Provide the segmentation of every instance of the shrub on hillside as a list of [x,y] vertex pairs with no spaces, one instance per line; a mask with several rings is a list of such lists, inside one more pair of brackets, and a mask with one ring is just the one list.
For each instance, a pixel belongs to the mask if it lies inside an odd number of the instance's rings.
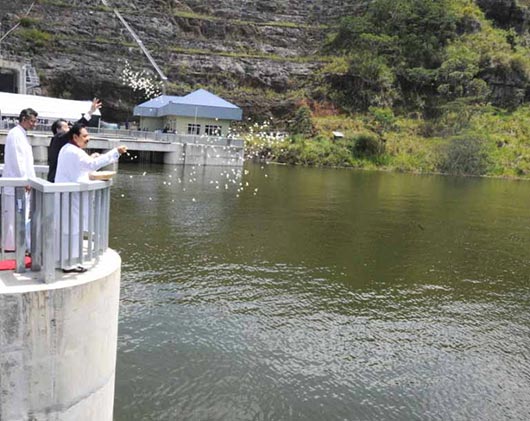
[[311,135],[313,132],[313,128],[312,117],[310,108],[306,105],[301,105],[298,109],[295,114],[294,118],[290,127],[291,133],[296,134]]
[[360,134],[353,138],[352,147],[352,152],[355,157],[360,158],[373,158],[382,155],[384,152],[384,143],[375,135],[367,133],[363,133],[365,134]]
[[473,137],[452,137],[441,149],[441,154],[438,166],[438,170],[444,173],[458,175],[484,175],[487,171],[489,163],[488,155],[483,141]]

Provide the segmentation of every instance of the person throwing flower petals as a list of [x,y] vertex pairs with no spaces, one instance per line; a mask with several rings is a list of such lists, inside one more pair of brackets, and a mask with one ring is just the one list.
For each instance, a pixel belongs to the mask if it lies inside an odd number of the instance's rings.
[[[67,182],[90,182],[90,173],[102,167],[118,161],[120,155],[127,152],[126,146],[122,145],[98,156],[98,154],[89,155],[85,150],[90,140],[90,136],[85,126],[81,124],[74,124],[68,133],[69,141],[59,152],[55,181],[56,183]],[[79,229],[80,192],[72,193],[71,212],[68,211],[68,203],[63,203],[62,216],[62,244],[68,244],[69,228],[72,227],[71,243],[70,255],[72,259],[78,259]],[[81,266],[63,268],[63,272],[82,272],[86,270]],[[84,230],[88,230],[88,213],[84,213],[83,218],[83,226]],[[63,247],[63,258],[66,258],[68,253],[67,247]],[[88,200],[83,207],[83,209],[88,209]],[[71,214],[71,224],[69,220]]]

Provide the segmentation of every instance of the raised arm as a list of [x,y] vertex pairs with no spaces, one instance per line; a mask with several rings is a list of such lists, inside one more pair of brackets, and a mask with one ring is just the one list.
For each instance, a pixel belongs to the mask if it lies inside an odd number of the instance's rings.
[[91,106],[89,110],[77,123],[83,124],[87,124],[89,123],[91,119],[93,114],[102,107],[102,103],[98,98],[94,98],[91,104]]

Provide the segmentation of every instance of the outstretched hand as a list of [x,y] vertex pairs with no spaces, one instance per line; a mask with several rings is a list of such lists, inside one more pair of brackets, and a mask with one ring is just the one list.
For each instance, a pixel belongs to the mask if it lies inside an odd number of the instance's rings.
[[98,98],[94,98],[91,105],[90,112],[92,114],[97,110],[101,108],[102,107],[102,103]]
[[121,145],[117,147],[117,151],[121,154],[119,155],[126,153],[127,151],[127,147],[125,145]]

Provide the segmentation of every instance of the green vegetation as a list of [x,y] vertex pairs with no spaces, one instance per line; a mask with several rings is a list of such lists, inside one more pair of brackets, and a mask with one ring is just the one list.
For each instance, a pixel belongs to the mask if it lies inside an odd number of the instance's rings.
[[184,10],[178,10],[173,13],[173,16],[188,19],[203,20],[213,22],[218,21],[225,22],[228,20],[232,25],[251,26],[276,27],[299,28],[304,28],[308,29],[313,28],[324,29],[329,27],[326,25],[309,25],[286,21],[278,21],[258,22],[235,19],[227,19],[224,17],[220,17],[202,14]]
[[[117,40],[114,38],[105,38],[98,36],[97,36],[93,38],[84,38],[82,39],[78,38],[78,41],[81,41],[89,43],[103,44],[118,45],[124,47],[138,47],[137,43],[131,41],[127,41]],[[68,39],[68,37],[61,37],[61,38],[65,39],[64,38]]]
[[[307,103],[293,112],[290,138],[263,141],[263,137],[251,133],[247,140],[254,150],[259,149],[260,140],[264,147],[255,155],[283,163],[325,166],[346,166],[404,171],[514,177],[530,177],[530,68],[530,45],[528,34],[495,27],[472,0],[373,0],[362,15],[344,18],[337,30],[328,37],[323,53],[336,56],[320,71],[321,85],[308,95]],[[324,100],[340,106],[340,112],[322,113],[318,106]],[[300,130],[295,127],[301,121],[312,130]],[[344,137],[333,139],[332,131],[344,132]]]
[[41,30],[36,28],[22,28],[19,33],[20,37],[30,44],[30,47],[35,49],[44,48],[48,46],[53,39],[53,34]]
[[96,5],[98,6],[94,6],[94,9],[99,11],[106,12],[112,12],[113,10],[112,8],[104,5]]
[[[345,18],[336,33],[331,36],[326,45],[326,51],[340,54],[335,61],[323,69],[322,75],[329,88],[333,99],[350,111],[366,110],[371,106],[382,106],[391,107],[401,111],[420,111],[428,115],[440,112],[440,108],[459,100],[469,103],[486,103],[491,93],[488,81],[500,72],[511,76],[519,89],[523,90],[530,84],[529,71],[530,59],[526,48],[517,46],[518,40],[515,33],[493,28],[473,2],[466,0],[376,0],[368,6],[365,15]],[[522,99],[519,91],[505,106],[516,106]]]
[[296,112],[293,120],[290,127],[291,133],[295,134],[306,135],[311,135],[313,132],[313,124],[311,118],[311,112],[310,108],[306,105],[301,105]]
[[[255,23],[255,25],[260,26],[277,27],[298,28],[312,29],[311,28],[325,29],[329,27],[326,25],[314,25],[300,24],[292,22],[282,21],[272,21],[274,22],[268,21],[270,22],[259,22]],[[245,23],[247,22],[242,22]]]
[[[246,137],[247,145],[252,154],[278,162],[296,165],[335,166],[427,173],[440,173],[530,178],[530,105],[519,106],[516,111],[507,111],[486,105],[473,108],[463,123],[459,114],[447,114],[437,119],[426,120],[417,116],[395,117],[390,109],[372,108],[369,112],[360,114],[319,117],[312,116],[311,120],[315,135],[311,137],[297,134],[283,139],[274,139],[255,131]],[[339,131],[345,134],[343,138],[334,139],[331,131]]]
[[48,5],[58,7],[69,8],[71,7],[71,3],[67,2],[68,1],[50,0],[40,0],[39,4],[40,3],[44,5]]
[[[165,72],[184,76],[168,86],[168,92],[183,94],[202,87],[244,107],[246,116],[278,115],[282,120],[271,120],[263,127],[251,127],[246,136],[249,155],[293,165],[338,166],[417,172],[463,174],[530,178],[530,35],[526,22],[505,22],[494,22],[488,19],[475,0],[373,0],[359,3],[359,15],[345,17],[337,26],[307,25],[284,21],[258,22],[230,19],[230,25],[242,26],[226,37],[240,37],[239,32],[259,35],[263,27],[298,28],[328,35],[324,45],[311,56],[287,57],[252,49],[249,43],[239,43],[231,51],[185,48],[175,46],[159,47],[179,54],[217,56],[264,61],[322,63],[321,70],[286,92],[249,84],[227,71],[209,75],[201,86],[184,64],[166,64]],[[41,22],[22,17],[20,34],[31,49],[40,48],[64,37],[45,32]],[[190,26],[202,28],[226,23],[226,17],[173,10],[173,18],[188,19]],[[76,41],[136,47],[134,43],[99,38],[93,39],[82,37]],[[524,16],[530,16],[530,0],[513,0],[513,7]],[[70,3],[58,0],[40,0],[45,4],[70,8]],[[290,131],[288,138],[276,135],[278,128]],[[112,11],[99,5],[86,7],[93,10]],[[122,9],[123,14],[139,14],[145,12]],[[336,131],[344,133],[343,137],[332,135]]]
[[209,15],[200,14],[189,11],[184,10],[174,11],[174,16],[189,19],[195,19],[202,20],[215,21],[220,19],[220,18]]
[[[72,3],[67,1],[55,0],[39,0],[39,3],[46,5],[57,7],[66,8],[70,8],[72,7]],[[84,9],[89,10],[94,10],[106,12],[112,12],[112,8],[107,6],[101,5],[91,5],[87,4],[89,5],[84,5]]]
[[37,26],[40,21],[41,20],[29,17],[21,17],[20,20],[20,25],[25,28],[34,27],[32,26]]
[[[132,41],[125,41],[114,38],[105,38],[100,36],[92,37],[86,37],[76,36],[76,43],[99,44],[113,45],[117,46],[126,47],[139,47],[136,43]],[[54,34],[53,37],[54,40],[59,40],[70,41],[72,38],[68,35],[58,34]],[[77,50],[73,47],[70,51],[73,53]]]
[[332,57],[322,56],[302,56],[284,57],[272,54],[267,54],[256,51],[215,51],[203,49],[194,49],[177,47],[173,46],[168,49],[176,53],[194,55],[222,56],[227,57],[246,58],[284,62],[297,62],[301,63],[312,62],[328,62],[332,60]]

